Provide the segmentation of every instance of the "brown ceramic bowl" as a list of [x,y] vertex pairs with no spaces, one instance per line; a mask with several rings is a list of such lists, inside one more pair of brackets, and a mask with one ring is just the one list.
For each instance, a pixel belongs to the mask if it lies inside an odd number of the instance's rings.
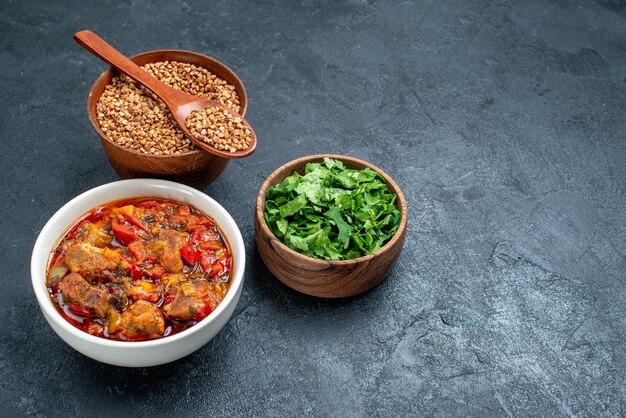
[[[118,72],[110,67],[94,83],[88,96],[87,109],[88,115],[92,125],[97,132],[110,163],[117,174],[124,179],[145,177],[160,178],[184,183],[197,187],[203,187],[214,181],[222,172],[230,160],[225,158],[218,157],[201,150],[192,151],[184,154],[170,155],[151,155],[137,152],[121,146],[109,139],[101,129],[97,120],[96,106],[105,88]],[[245,89],[241,81],[233,71],[221,62],[207,56],[193,52],[181,50],[157,50],[139,54],[129,58],[138,65],[143,65],[147,63],[165,61],[176,61],[190,63],[204,68],[233,85],[240,99],[242,116],[245,116],[248,100]]]
[[[407,207],[405,199],[397,184],[384,172],[371,164],[358,159],[341,155],[329,155],[308,156],[294,160],[280,167],[269,176],[262,186],[258,194],[255,212],[255,230],[258,249],[264,262],[272,273],[287,286],[306,294],[319,297],[336,298],[357,295],[374,287],[384,280],[398,259],[404,243],[407,225]],[[305,165],[310,162],[321,162],[325,156],[340,160],[349,168],[363,169],[367,167],[381,174],[390,188],[397,196],[396,204],[402,215],[401,222],[395,235],[384,246],[374,253],[358,258],[350,260],[336,261],[315,259],[299,253],[289,248],[273,235],[263,217],[265,206],[267,189],[281,182],[295,171],[303,173]]]

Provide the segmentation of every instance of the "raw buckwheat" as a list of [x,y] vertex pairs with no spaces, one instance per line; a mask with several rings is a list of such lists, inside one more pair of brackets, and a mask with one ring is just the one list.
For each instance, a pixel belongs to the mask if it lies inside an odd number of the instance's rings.
[[186,125],[189,129],[195,138],[210,144],[217,149],[232,152],[245,150],[249,147],[251,140],[251,131],[242,121],[241,117],[236,117],[224,110],[217,107],[210,107],[202,110],[195,110],[191,112],[186,121]]
[[[185,135],[176,123],[171,113],[165,104],[148,90],[122,74],[113,78],[111,83],[106,87],[96,107],[98,120],[101,130],[113,141],[129,149],[146,154],[164,155],[179,154],[198,149]],[[203,68],[190,64],[172,61],[145,64],[142,68],[165,84],[191,94],[220,102],[236,112],[240,112],[240,102],[234,86]]]

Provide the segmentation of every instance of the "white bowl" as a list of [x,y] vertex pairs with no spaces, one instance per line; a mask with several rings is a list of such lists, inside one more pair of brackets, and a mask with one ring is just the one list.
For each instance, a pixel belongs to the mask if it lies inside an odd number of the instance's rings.
[[[239,300],[242,289],[245,264],[245,253],[242,235],[234,220],[224,208],[214,200],[196,189],[170,181],[147,179],[132,179],[102,185],[77,196],[57,211],[42,229],[34,246],[31,262],[31,274],[33,287],[37,300],[46,319],[54,331],[69,345],[83,354],[96,360],[113,365],[129,367],[143,367],[159,365],[179,359],[197,350],[208,342],[220,331],[230,318]],[[186,330],[174,335],[155,340],[136,342],[116,341],[90,335],[78,329],[65,320],[55,308],[47,290],[46,281],[46,270],[49,257],[56,242],[64,231],[82,215],[97,206],[116,200],[143,196],[167,198],[188,203],[214,218],[221,229],[229,244],[232,251],[234,268],[229,289],[224,299],[208,317]]]

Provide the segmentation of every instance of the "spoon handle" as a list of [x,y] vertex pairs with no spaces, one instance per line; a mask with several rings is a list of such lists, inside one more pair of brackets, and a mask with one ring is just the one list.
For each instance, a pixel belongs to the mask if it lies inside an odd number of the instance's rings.
[[93,32],[88,30],[84,30],[76,33],[74,36],[75,41],[84,48],[107,63],[146,87],[167,103],[172,99],[184,100],[181,96],[185,94],[165,85],[149,74]]

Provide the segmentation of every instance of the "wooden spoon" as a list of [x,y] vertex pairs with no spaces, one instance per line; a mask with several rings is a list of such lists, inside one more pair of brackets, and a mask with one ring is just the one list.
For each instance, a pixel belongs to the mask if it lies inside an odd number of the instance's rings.
[[[239,158],[248,156],[255,151],[257,141],[254,131],[248,122],[238,113],[219,102],[188,94],[165,85],[142,69],[118,51],[97,35],[91,31],[87,30],[75,33],[74,38],[77,43],[90,52],[150,90],[166,104],[172,113],[175,120],[181,129],[197,146],[214,155],[226,158]],[[207,143],[195,138],[186,125],[186,119],[193,110],[202,110],[209,107],[218,107],[241,119],[243,124],[251,130],[251,141],[247,149],[232,153],[224,150],[219,150]]]

